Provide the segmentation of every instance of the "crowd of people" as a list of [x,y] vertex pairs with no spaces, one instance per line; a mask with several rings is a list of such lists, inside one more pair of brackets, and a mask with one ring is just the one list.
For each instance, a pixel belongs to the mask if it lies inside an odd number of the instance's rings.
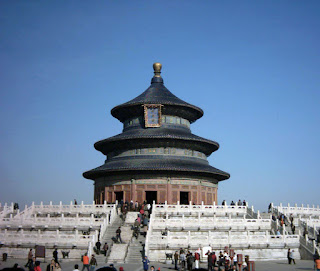
[[[207,267],[209,271],[216,270],[222,270],[226,271],[239,270],[237,256],[236,252],[234,251],[229,255],[228,251],[225,250],[224,252],[220,251],[218,255],[216,252],[208,250],[205,254],[207,257]],[[180,250],[175,252],[173,256],[174,266],[175,264],[175,270],[186,270],[190,271],[195,269],[196,270],[200,269],[201,254],[201,250],[199,249],[193,253],[189,250],[186,250],[180,247]],[[241,266],[242,266],[242,270],[247,270],[247,263],[244,261]]]
[[[239,198],[238,202],[234,203],[236,202],[232,200],[230,204],[230,206],[236,206],[234,205],[241,206],[247,206],[247,202],[245,200],[241,201]],[[223,207],[224,206],[228,204],[227,203],[224,199],[222,202]]]

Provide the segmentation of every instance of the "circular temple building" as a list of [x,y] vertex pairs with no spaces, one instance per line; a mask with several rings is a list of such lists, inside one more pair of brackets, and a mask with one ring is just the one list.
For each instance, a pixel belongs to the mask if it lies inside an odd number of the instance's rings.
[[191,133],[190,124],[203,116],[203,110],[176,97],[165,87],[161,75],[161,63],[153,64],[154,72],[150,87],[139,96],[123,104],[114,107],[111,111],[111,115],[123,123],[123,132],[117,135],[94,143],[95,149],[103,153],[107,158],[104,164],[83,174],[85,178],[94,180],[94,198],[96,203],[123,201],[153,202],[162,203],[166,201],[170,204],[189,204],[190,200],[193,204],[211,204],[217,201],[217,194],[218,182],[230,178],[229,174],[209,165],[207,158],[220,147],[218,143],[198,136]]

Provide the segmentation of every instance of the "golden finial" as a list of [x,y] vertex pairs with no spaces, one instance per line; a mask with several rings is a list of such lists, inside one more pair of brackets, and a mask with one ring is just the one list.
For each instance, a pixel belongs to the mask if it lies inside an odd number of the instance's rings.
[[162,77],[160,76],[162,65],[161,63],[154,63],[153,65],[154,73],[154,77]]

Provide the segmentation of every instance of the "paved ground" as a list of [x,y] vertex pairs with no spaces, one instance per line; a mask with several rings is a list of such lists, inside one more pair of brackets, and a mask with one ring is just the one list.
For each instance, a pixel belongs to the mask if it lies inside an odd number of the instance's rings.
[[[313,261],[298,260],[296,265],[288,265],[286,261],[278,261],[260,262],[256,262],[256,271],[280,271],[295,270],[299,271],[308,270],[314,270],[313,265]],[[139,271],[143,270],[141,263],[134,263],[130,264],[129,263],[125,264],[114,264],[118,271],[120,266],[124,267],[124,271]],[[79,264],[80,271],[81,271],[82,267],[81,261],[74,261],[62,260],[61,264],[62,268],[62,271],[72,271],[75,264]],[[0,262],[0,270],[5,267],[12,267],[15,262],[23,266],[26,261],[18,259],[17,260],[13,259],[8,259],[7,262]],[[150,264],[156,266],[156,271],[160,267],[162,271],[174,270],[174,265],[168,265],[161,263],[157,263],[155,262]],[[45,263],[41,262],[42,271],[46,271],[46,267],[48,263],[48,261]],[[201,267],[205,267],[206,265],[202,263]]]

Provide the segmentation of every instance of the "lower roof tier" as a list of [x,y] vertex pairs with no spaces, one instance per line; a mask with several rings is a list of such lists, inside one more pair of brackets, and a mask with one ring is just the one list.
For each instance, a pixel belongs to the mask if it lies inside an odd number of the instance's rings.
[[150,129],[135,129],[129,130],[115,136],[96,142],[94,145],[96,149],[106,155],[110,152],[116,149],[131,149],[147,147],[183,147],[199,151],[204,153],[208,156],[219,148],[219,144],[217,142],[206,139],[195,135],[183,129],[157,128],[152,128]]
[[153,173],[163,172],[164,176],[174,173],[175,175],[179,173],[189,173],[193,175],[206,176],[215,179],[219,181],[225,180],[230,178],[230,174],[226,172],[222,171],[211,166],[207,163],[199,162],[194,161],[194,159],[182,159],[178,157],[164,157],[160,159],[152,159],[145,157],[141,157],[134,159],[117,159],[108,161],[103,165],[82,174],[85,178],[94,180],[98,178],[118,173],[134,172],[134,175],[142,174],[146,172],[155,172]]

